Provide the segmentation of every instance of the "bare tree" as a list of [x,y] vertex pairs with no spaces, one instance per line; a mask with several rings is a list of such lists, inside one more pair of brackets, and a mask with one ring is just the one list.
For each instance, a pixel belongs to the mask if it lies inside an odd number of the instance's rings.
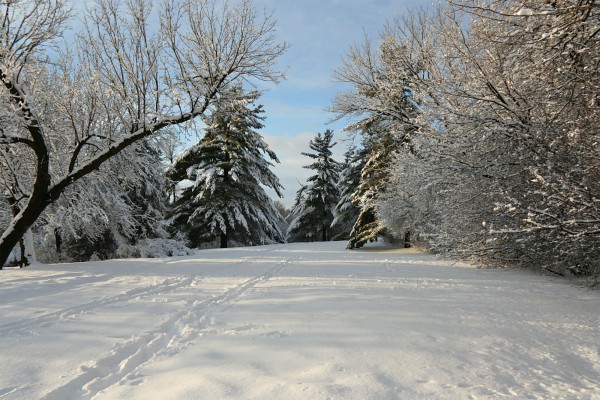
[[441,7],[428,14],[420,13],[398,21],[390,30],[395,48],[409,50],[394,52],[396,63],[405,69],[416,68],[409,78],[421,111],[415,122],[418,128],[414,155],[402,154],[397,158],[389,192],[377,206],[385,224],[398,229],[400,225],[416,226],[434,248],[492,263],[522,264],[561,274],[599,275],[598,248],[600,225],[598,157],[598,112],[600,21],[596,1],[456,1],[449,7]]
[[99,0],[84,18],[85,30],[57,58],[47,49],[56,43],[70,14],[63,0],[23,1],[1,3],[2,27],[0,33],[0,77],[4,89],[1,94],[0,135],[2,182],[6,200],[15,202],[18,211],[0,237],[0,265],[4,264],[14,246],[50,204],[58,199],[68,187],[96,171],[108,160],[139,140],[170,126],[188,124],[209,111],[217,94],[234,81],[247,80],[277,81],[283,76],[273,67],[287,46],[277,42],[273,36],[274,22],[269,16],[259,17],[250,2],[245,0],[236,5],[208,0],[165,0],[158,11],[153,9],[151,0]]

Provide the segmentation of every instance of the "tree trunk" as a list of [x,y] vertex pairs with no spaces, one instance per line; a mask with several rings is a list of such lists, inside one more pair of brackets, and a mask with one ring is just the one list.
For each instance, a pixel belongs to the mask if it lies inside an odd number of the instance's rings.
[[220,247],[223,248],[228,248],[228,239],[226,234],[225,233],[221,233],[220,236]]
[[36,193],[34,189],[34,192],[25,206],[12,221],[0,239],[0,266],[3,266],[6,262],[12,250],[19,242],[34,223],[44,211],[48,204],[45,200],[44,194]]
[[[25,266],[29,265],[26,255],[26,250],[24,240],[22,236],[18,241],[20,256],[18,263],[19,267],[22,268]],[[12,213],[13,219],[19,214],[20,210],[18,206],[18,203],[15,197],[14,193],[6,197],[7,201],[10,206]],[[0,270],[4,264],[4,263],[0,265]]]
[[5,264],[12,250],[47,207],[50,199],[48,190],[50,186],[49,161],[49,155],[41,125],[31,110],[24,94],[18,85],[14,85],[12,80],[0,68],[0,79],[10,95],[10,99],[20,112],[27,123],[26,128],[30,135],[31,139],[14,138],[14,143],[22,144],[30,148],[36,155],[36,175],[31,194],[29,198],[21,210],[15,202],[14,207],[18,211],[0,239],[0,267]]
[[406,231],[404,237],[404,248],[408,248],[412,247],[411,242],[411,235],[410,231]]
[[27,258],[25,252],[26,254],[25,244],[23,239],[22,237],[19,241],[20,258],[19,261],[19,267],[22,268],[25,266],[29,265]]
[[323,224],[322,227],[322,241],[327,241],[327,233],[325,224]]
[[57,253],[61,253],[62,243],[62,236],[59,228],[55,228],[54,230],[55,242],[55,246]]

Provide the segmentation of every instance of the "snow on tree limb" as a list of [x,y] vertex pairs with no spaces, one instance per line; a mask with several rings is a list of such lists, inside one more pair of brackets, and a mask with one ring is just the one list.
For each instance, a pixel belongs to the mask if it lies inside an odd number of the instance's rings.
[[[38,2],[31,0],[0,5],[4,18],[2,28],[5,40],[0,46],[0,70],[5,93],[17,107],[11,116],[20,123],[3,130],[2,142],[9,146],[26,144],[34,150],[38,161],[36,181],[28,201],[23,203],[20,213],[5,231],[0,242],[0,265],[4,262],[15,243],[51,202],[56,201],[67,187],[100,168],[102,164],[138,141],[170,126],[186,124],[205,113],[225,86],[237,81],[254,79],[277,82],[283,75],[273,68],[277,59],[286,50],[287,44],[277,43],[273,35],[274,21],[268,16],[258,17],[250,1],[243,1],[237,6],[209,1],[165,1],[159,14],[160,30],[150,30],[150,5],[143,1],[124,2],[99,0],[86,19],[86,29],[77,36],[75,46],[67,46],[63,56],[69,63],[48,63],[45,50],[61,33],[70,13],[62,1]],[[25,172],[23,151],[12,150],[4,153],[3,169]],[[25,183],[29,178],[12,174],[16,179]],[[19,160],[20,168],[9,167]]]

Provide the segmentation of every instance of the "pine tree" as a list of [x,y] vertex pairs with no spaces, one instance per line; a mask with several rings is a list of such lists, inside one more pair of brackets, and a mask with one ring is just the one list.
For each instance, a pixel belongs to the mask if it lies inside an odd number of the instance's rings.
[[302,186],[297,193],[296,200],[291,213],[291,221],[288,231],[288,241],[313,241],[318,240],[325,241],[330,240],[331,224],[334,218],[333,211],[339,197],[339,192],[337,184],[340,166],[338,162],[333,159],[331,150],[337,143],[332,143],[333,131],[327,129],[324,134],[318,133],[316,137],[309,142],[309,147],[315,153],[301,153],[315,160],[313,163],[303,167],[317,172],[307,179],[307,184]]
[[240,87],[235,87],[221,97],[213,113],[205,119],[205,133],[198,143],[180,154],[167,174],[175,183],[190,179],[194,184],[185,188],[173,206],[170,215],[171,222],[170,231],[172,235],[187,239],[189,247],[195,247],[218,240],[222,249],[232,243],[243,245],[257,245],[284,241],[279,227],[282,218],[262,186],[271,188],[281,197],[281,186],[278,179],[269,168],[273,165],[266,158],[279,163],[276,156],[257,131],[263,127],[262,105],[254,106],[258,93],[244,93]]
[[357,206],[359,212],[351,232],[347,248],[351,249],[362,247],[365,243],[376,241],[379,236],[385,234],[385,228],[381,223],[376,213],[376,202],[381,194],[385,191],[389,177],[389,167],[399,146],[393,135],[384,131],[368,137],[364,132],[366,138],[364,151],[365,159],[360,175],[360,183],[352,194],[352,203]]
[[[355,91],[337,96],[331,110],[338,113],[338,117],[362,117],[359,121],[345,128],[348,131],[360,134],[363,140],[364,165],[361,172],[360,184],[352,196],[352,201],[360,210],[350,236],[348,248],[361,248],[366,242],[377,240],[378,236],[385,234],[385,230],[376,213],[376,206],[381,194],[385,192],[395,157],[400,151],[413,152],[412,140],[416,129],[414,122],[418,109],[409,83],[412,72],[397,67],[398,56],[403,50],[387,38],[381,45],[377,56],[373,52],[368,42],[363,49],[357,48],[352,50],[350,59],[338,73],[338,79],[355,85]],[[411,234],[406,231],[404,238],[407,245]],[[374,63],[369,61],[373,56],[378,60]]]
[[354,145],[349,147],[344,156],[344,161],[340,168],[339,183],[339,199],[334,209],[334,219],[331,226],[338,232],[334,240],[341,239],[349,239],[351,230],[358,216],[360,210],[352,201],[352,195],[357,189],[360,183],[361,172],[365,163],[364,149],[358,149]]

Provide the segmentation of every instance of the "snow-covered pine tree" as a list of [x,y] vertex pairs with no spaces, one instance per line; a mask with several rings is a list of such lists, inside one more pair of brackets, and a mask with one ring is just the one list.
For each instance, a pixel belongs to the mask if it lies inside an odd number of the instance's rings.
[[334,219],[331,226],[337,231],[336,236],[332,238],[333,240],[344,239],[349,239],[352,228],[359,214],[359,209],[352,201],[352,195],[357,189],[360,183],[361,172],[365,163],[364,149],[359,149],[352,144],[344,154],[344,161],[341,166],[339,177],[339,199],[334,209]]
[[358,208],[358,215],[350,233],[350,239],[346,247],[350,249],[362,247],[365,243],[375,241],[380,235],[384,235],[386,230],[376,213],[376,203],[380,195],[385,192],[389,176],[389,168],[399,146],[393,135],[385,131],[373,134],[369,137],[367,132],[362,133],[366,137],[364,153],[366,157],[360,175],[360,181],[351,196],[353,202]]
[[[393,41],[393,36],[382,35],[383,42],[377,49],[367,40],[364,45],[351,48],[341,68],[336,71],[336,79],[341,82],[353,84],[353,90],[336,96],[330,110],[337,114],[337,118],[358,118],[357,122],[346,127],[345,130],[359,134],[363,137],[365,162],[361,175],[361,182],[352,197],[353,203],[359,207],[360,212],[352,230],[348,248],[360,247],[368,241],[373,241],[386,230],[378,219],[375,208],[379,195],[386,190],[386,184],[390,174],[395,154],[400,151],[412,151],[412,137],[416,128],[413,122],[417,112],[417,108],[410,85],[410,76],[415,73],[399,64],[399,55],[407,50]],[[410,235],[406,233],[405,240]]]
[[257,130],[263,127],[262,105],[253,105],[259,96],[257,92],[244,93],[241,87],[235,86],[221,96],[213,113],[205,119],[205,133],[198,143],[180,154],[168,172],[168,176],[176,182],[191,180],[194,184],[185,188],[173,205],[170,214],[170,231],[172,235],[187,240],[189,247],[195,247],[218,240],[222,249],[232,243],[243,245],[257,245],[284,241],[279,227],[282,219],[273,202],[265,192],[263,186],[273,189],[280,197],[282,187],[277,177],[269,168],[273,165],[266,157],[275,162],[279,161]]
[[313,241],[317,240],[326,241],[331,239],[331,224],[334,218],[333,211],[339,199],[339,190],[337,185],[340,166],[338,162],[333,159],[331,149],[337,144],[332,142],[334,134],[332,130],[326,130],[323,134],[318,133],[316,137],[309,142],[309,146],[314,153],[303,152],[302,154],[315,160],[313,163],[303,167],[315,171],[315,174],[309,177],[306,184],[297,193],[296,200],[291,213],[291,222],[287,232],[288,241]]

